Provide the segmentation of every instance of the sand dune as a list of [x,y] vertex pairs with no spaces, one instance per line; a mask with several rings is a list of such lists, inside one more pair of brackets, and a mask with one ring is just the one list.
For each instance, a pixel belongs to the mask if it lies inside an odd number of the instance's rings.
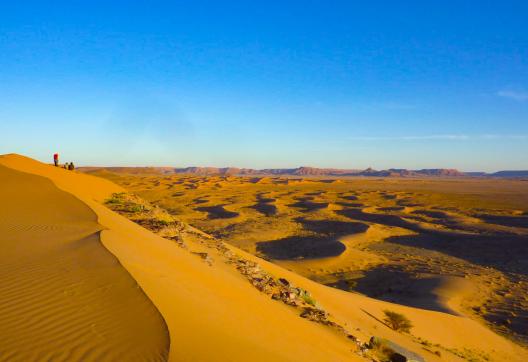
[[0,211],[0,335],[0,361],[11,361],[54,360],[59,361],[84,360],[88,361],[109,360],[164,360],[168,352],[169,342],[167,329],[161,315],[137,285],[134,279],[100,243],[99,234],[102,227],[97,222],[97,216],[91,209],[71,195],[56,188],[48,179],[16,171],[0,165],[0,199],[2,203]]
[[[323,326],[312,323],[298,317],[295,312],[263,296],[228,266],[218,265],[214,270],[167,240],[158,237],[148,231],[110,211],[93,200],[103,193],[93,193],[99,179],[85,179],[85,175],[73,174],[18,156],[9,156],[0,158],[0,163],[30,172],[44,174],[65,190],[70,191],[92,208],[95,212],[76,200],[90,214],[95,231],[102,228],[102,241],[132,275],[161,312],[167,324],[171,338],[170,360],[231,360],[300,360],[341,361],[360,359],[350,352],[350,341]],[[114,328],[130,336],[130,343],[145,348],[149,339],[158,349],[153,350],[162,357],[167,347],[164,325],[156,313],[124,308],[134,299],[115,289],[120,300],[107,300],[94,310],[108,314],[107,320],[114,324]],[[56,342],[38,355],[26,355],[21,352],[31,343],[27,340],[22,340],[7,326],[1,332],[0,352],[9,358],[20,355],[20,360],[36,360],[55,351],[75,349],[76,343],[62,340],[58,334],[49,336]],[[43,327],[42,334],[50,329],[46,318],[49,314],[60,323],[66,318],[45,307],[54,299],[41,296],[43,307],[35,312]],[[41,224],[48,225],[52,222],[41,218],[47,205],[56,201],[33,199],[31,193],[27,200],[33,202],[20,210],[32,209]],[[141,316],[158,323],[153,326],[145,325],[140,330],[119,324],[119,317],[124,312],[133,326]],[[116,344],[114,355],[113,345],[103,346],[109,360],[121,353],[119,338],[107,335],[107,342]],[[0,311],[3,319],[16,321],[18,310],[14,301]],[[40,283],[17,281],[23,293],[35,292],[35,297],[40,294]],[[70,273],[71,281],[56,281],[59,288],[84,280]],[[97,357],[106,357],[93,350],[89,340],[75,339]],[[92,310],[90,300],[78,298],[79,310]],[[92,325],[97,319],[89,315],[77,320]],[[156,360],[156,357],[124,358],[120,360]],[[84,327],[73,320],[67,324],[74,329]],[[81,216],[72,214],[70,222],[79,222]],[[27,268],[23,260],[13,271]],[[131,279],[132,290],[143,297]],[[47,279],[52,274],[46,270],[40,273]],[[90,290],[97,290],[99,286],[85,285]],[[99,340],[99,336],[92,336],[94,345]],[[64,214],[69,213],[72,205],[67,205]],[[20,333],[29,333],[27,324]],[[114,266],[128,276],[115,261]],[[99,189],[104,189],[106,181],[102,180]],[[35,176],[23,175],[26,180]],[[11,290],[7,284],[6,293]],[[74,200],[73,196],[62,193]],[[101,292],[108,293],[103,287]],[[160,332],[156,334],[156,326]]]
[[[3,166],[0,181],[13,177],[2,195],[2,201],[11,211],[2,210],[1,241],[10,254],[2,260],[2,276],[9,275],[6,283],[2,277],[0,319],[0,359],[11,360],[13,356],[22,356],[19,360],[36,360],[62,350],[111,358],[120,354],[120,360],[154,360],[164,357],[168,347],[165,323],[170,336],[169,361],[270,361],[363,361],[355,352],[355,344],[330,328],[299,317],[298,310],[270,298],[253,287],[232,265],[224,263],[214,250],[206,249],[215,261],[210,265],[170,240],[165,240],[98,203],[120,188],[107,181],[51,167],[20,156],[11,155],[0,158]],[[461,360],[457,354],[484,355],[493,360],[523,361],[528,359],[528,352],[472,320],[459,316],[391,304],[324,286],[230,246],[232,252],[256,263],[276,277],[286,278],[295,285],[310,291],[319,304],[340,324],[365,342],[373,335],[387,338],[425,357],[428,361]],[[404,313],[414,322],[413,336],[397,333],[379,321],[386,309]],[[65,308],[55,306],[58,291],[72,294],[77,307]],[[442,346],[442,358],[424,349],[417,337]],[[45,333],[50,333],[50,342],[42,344],[42,350],[26,348],[34,338],[48,338]],[[139,349],[153,357],[124,359],[124,353]],[[24,324],[14,322],[30,309],[32,318]],[[112,333],[103,334],[97,327],[107,321]],[[59,340],[65,330],[78,337]],[[192,251],[202,251],[203,245],[189,244]],[[87,327],[100,333],[83,335]],[[11,192],[17,185],[25,185],[21,192]],[[41,230],[47,230],[44,247]],[[104,246],[111,254],[99,245],[99,235]],[[126,343],[134,345],[122,352]],[[12,169],[24,171],[34,175],[23,174]],[[130,276],[139,284],[138,289]],[[65,303],[62,296],[58,303]]]

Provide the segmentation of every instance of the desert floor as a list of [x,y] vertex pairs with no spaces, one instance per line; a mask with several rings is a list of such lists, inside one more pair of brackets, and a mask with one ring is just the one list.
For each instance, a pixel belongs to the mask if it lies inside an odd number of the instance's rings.
[[414,179],[374,178],[306,179],[262,177],[210,177],[170,175],[126,175],[97,171],[99,175],[110,179],[145,199],[167,210],[176,217],[228,243],[320,283],[387,301],[451,314],[468,316],[525,346],[528,342],[528,180],[470,179]]
[[[351,206],[373,200],[408,204],[402,207],[420,211],[418,204],[427,191],[376,191],[370,194],[340,182],[318,181],[224,179],[104,175],[121,183],[124,188],[108,180],[47,165],[19,155],[0,155],[0,276],[0,361],[300,361],[384,361],[396,350],[421,361],[528,361],[528,350],[489,329],[481,320],[464,316],[464,305],[480,294],[463,283],[481,286],[469,267],[489,269],[483,277],[503,277],[502,283],[490,278],[497,301],[512,300],[506,307],[515,306],[519,291],[508,287],[513,276],[522,275],[522,264],[483,265],[463,254],[455,257],[450,249],[440,251],[425,247],[430,240],[409,246],[387,240],[393,236],[470,235],[482,236],[492,223],[476,222],[457,211],[456,224],[423,221],[436,215],[375,213],[366,206]],[[417,295],[404,305],[389,301],[396,294],[384,289],[377,299],[341,289],[360,289],[363,278],[355,276],[389,264],[407,279],[415,279]],[[522,207],[506,216],[505,206],[494,206],[494,222],[515,224],[491,226],[490,235],[503,235],[505,240],[523,240]],[[438,253],[447,271],[442,274],[406,269],[400,264],[435,265],[429,253]],[[402,314],[412,322],[409,332],[396,331],[385,320],[385,310]],[[241,225],[268,223],[261,241],[253,234],[236,228]],[[399,263],[387,249],[374,247],[384,243],[421,252],[401,254]],[[500,202],[523,203],[519,194],[502,197]],[[368,343],[372,336],[385,341],[381,349]],[[469,274],[468,278],[447,273],[449,267]],[[301,247],[281,247],[284,239],[289,246],[294,236]],[[497,260],[502,254],[495,250],[490,260]],[[204,227],[209,234],[187,223]],[[455,211],[434,209],[448,215]],[[159,207],[162,200],[173,206]],[[472,194],[464,201],[471,205]],[[504,253],[520,253],[501,248]],[[334,193],[335,201],[325,200]],[[126,190],[135,190],[142,198]],[[525,288],[522,279],[517,288]],[[508,295],[498,293],[507,288]],[[514,234],[518,239],[505,239]],[[367,296],[371,287],[364,287]]]

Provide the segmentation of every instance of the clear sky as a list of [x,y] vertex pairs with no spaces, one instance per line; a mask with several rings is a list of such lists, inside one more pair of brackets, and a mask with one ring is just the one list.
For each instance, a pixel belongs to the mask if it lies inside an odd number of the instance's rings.
[[50,162],[53,152],[60,152],[63,161],[74,161],[79,165],[137,165],[279,167],[307,166],[353,168],[425,168],[448,167],[470,170],[528,169],[528,1],[520,1],[234,1],[69,1],[1,1],[0,6],[0,153],[17,152]]

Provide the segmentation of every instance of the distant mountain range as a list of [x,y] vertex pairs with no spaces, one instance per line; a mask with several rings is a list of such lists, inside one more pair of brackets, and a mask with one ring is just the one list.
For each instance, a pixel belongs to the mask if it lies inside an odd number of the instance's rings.
[[188,167],[184,168],[164,167],[81,167],[80,171],[91,172],[99,170],[105,170],[116,173],[137,174],[163,174],[167,175],[172,174],[213,175],[250,175],[305,176],[359,176],[382,177],[487,177],[510,178],[521,178],[528,177],[528,170],[510,171],[501,171],[493,173],[477,172],[462,172],[455,169],[446,169],[442,168],[413,170],[401,169],[376,170],[369,168],[364,170],[304,167],[285,169],[257,169],[226,167],[227,168],[205,167]]

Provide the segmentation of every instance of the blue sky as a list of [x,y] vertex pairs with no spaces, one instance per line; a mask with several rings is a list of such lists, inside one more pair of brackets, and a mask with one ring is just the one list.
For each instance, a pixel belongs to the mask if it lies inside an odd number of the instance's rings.
[[1,2],[0,7],[0,153],[17,152],[48,161],[54,151],[60,153],[63,161],[74,161],[80,165],[141,165],[275,167],[313,166],[351,168],[422,168],[451,167],[468,170],[528,169],[528,3],[524,1],[376,1],[364,2],[342,1],[111,1],[74,1],[34,2]]

